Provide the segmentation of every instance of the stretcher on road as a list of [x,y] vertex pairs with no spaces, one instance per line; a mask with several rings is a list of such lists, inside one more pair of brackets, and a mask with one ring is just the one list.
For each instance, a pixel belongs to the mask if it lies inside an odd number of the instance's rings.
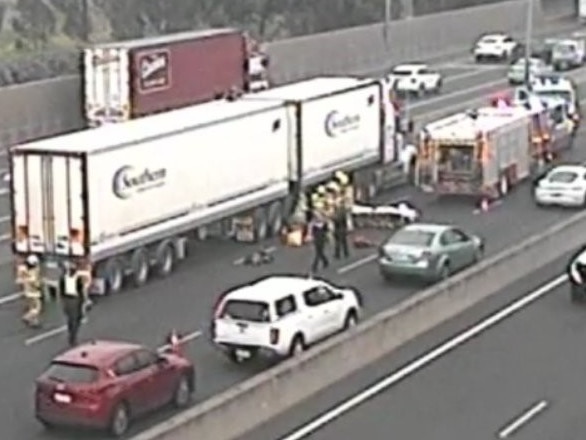
[[372,206],[364,205],[354,205],[351,210],[353,226],[358,229],[366,228],[389,229],[393,229],[405,224],[417,221],[420,217],[420,212],[406,202],[402,202],[397,204]]

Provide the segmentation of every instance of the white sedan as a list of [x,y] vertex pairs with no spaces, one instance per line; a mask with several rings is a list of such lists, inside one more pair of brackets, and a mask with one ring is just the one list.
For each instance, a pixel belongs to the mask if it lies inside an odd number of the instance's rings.
[[519,53],[520,45],[513,38],[505,34],[496,34],[483,35],[475,44],[473,49],[474,59],[478,62],[495,59],[502,61],[514,58]]
[[430,68],[427,64],[416,63],[404,64],[397,66],[391,71],[389,79],[393,85],[394,90],[399,93],[408,94],[414,94],[420,97],[430,93],[440,93],[442,85],[442,75],[437,71]]
[[556,167],[547,173],[543,178],[539,180],[534,190],[534,198],[537,205],[544,206],[552,206],[579,207],[586,206],[586,166],[582,165],[562,165]]

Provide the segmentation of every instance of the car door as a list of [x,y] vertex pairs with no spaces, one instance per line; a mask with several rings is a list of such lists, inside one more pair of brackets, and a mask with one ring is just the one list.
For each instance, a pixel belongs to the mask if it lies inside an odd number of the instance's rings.
[[139,349],[134,354],[137,366],[135,374],[139,377],[140,387],[137,393],[144,401],[146,410],[152,410],[160,407],[169,402],[174,390],[175,380],[174,374],[170,364],[168,362],[160,361],[161,358],[154,352],[147,349]]
[[503,47],[506,51],[509,56],[514,54],[514,50],[516,45],[516,42],[510,37],[505,37],[502,42]]
[[462,262],[462,267],[466,267],[470,265],[475,261],[477,254],[477,245],[475,241],[472,236],[461,230],[456,228],[453,231],[455,243],[459,243],[460,250],[459,251],[461,256]]
[[303,293],[303,297],[304,303],[307,309],[306,316],[307,327],[305,330],[306,338],[311,339],[308,343],[312,343],[325,337],[328,333],[329,323],[331,319],[330,312],[330,305],[328,302],[328,296],[324,295],[324,291],[318,287],[313,287]]
[[117,359],[113,366],[112,371],[116,377],[116,380],[121,388],[121,392],[119,398],[129,404],[131,413],[136,414],[143,414],[147,409],[143,400],[143,394],[141,389],[143,382],[142,378],[136,374],[137,370],[137,365],[134,353],[128,353]]
[[435,83],[435,77],[434,73],[430,70],[426,68],[422,68],[418,73],[419,79],[420,77],[420,82],[423,83],[426,90],[430,90],[434,88],[435,86],[434,81]]
[[465,261],[463,249],[463,244],[461,237],[452,229],[448,229],[441,234],[440,239],[440,243],[442,251],[449,259],[452,271],[460,269],[465,265]]
[[327,320],[326,324],[327,326],[326,331],[328,335],[334,334],[342,329],[345,320],[346,310],[346,304],[343,300],[343,296],[335,291],[330,287],[326,285],[320,286],[320,288],[324,297],[324,303],[327,304]]

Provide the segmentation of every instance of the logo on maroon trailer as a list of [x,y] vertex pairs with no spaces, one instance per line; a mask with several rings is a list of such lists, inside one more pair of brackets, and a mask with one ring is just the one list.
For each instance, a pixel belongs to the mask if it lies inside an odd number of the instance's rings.
[[170,86],[170,54],[168,50],[156,50],[158,51],[141,52],[137,57],[138,80],[140,90],[146,92],[162,89],[166,88]]

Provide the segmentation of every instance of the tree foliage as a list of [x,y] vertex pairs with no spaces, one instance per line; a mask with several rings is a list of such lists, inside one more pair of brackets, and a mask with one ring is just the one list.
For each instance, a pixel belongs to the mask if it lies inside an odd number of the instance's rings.
[[20,38],[20,44],[24,47],[29,47],[33,49],[41,49],[47,46],[50,36],[56,32],[56,19],[50,7],[46,4],[44,0],[18,0],[16,4],[16,8],[19,14],[13,18],[12,23],[13,30]]

